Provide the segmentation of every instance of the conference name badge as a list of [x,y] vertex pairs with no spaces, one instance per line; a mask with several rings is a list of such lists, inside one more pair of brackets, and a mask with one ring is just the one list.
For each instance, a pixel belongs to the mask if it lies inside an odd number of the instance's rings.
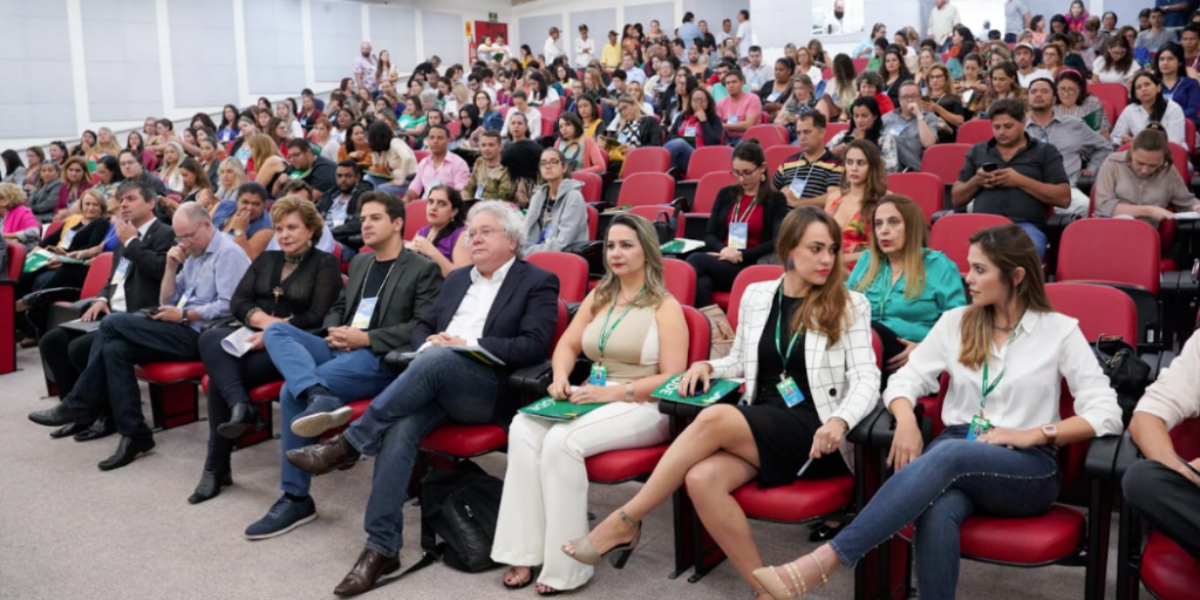
[[370,326],[371,320],[378,301],[378,297],[361,298],[355,314],[351,322],[351,327],[362,330],[367,330]]
[[727,246],[735,249],[742,250],[747,249],[748,239],[748,223],[744,222],[737,222],[729,224],[729,231],[728,235]]
[[975,414],[972,418],[966,439],[969,441],[975,441],[979,436],[988,431],[991,427],[989,420]]
[[776,384],[776,388],[789,408],[796,406],[804,401],[805,397],[792,377],[786,377],[780,383]]

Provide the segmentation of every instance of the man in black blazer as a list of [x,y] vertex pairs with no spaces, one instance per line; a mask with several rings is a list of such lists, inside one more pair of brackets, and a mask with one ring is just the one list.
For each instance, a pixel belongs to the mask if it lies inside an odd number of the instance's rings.
[[[353,568],[334,592],[339,595],[353,595],[370,590],[379,577],[399,569],[398,553],[402,542],[402,503],[422,438],[445,423],[479,424],[509,421],[515,408],[505,386],[510,371],[541,362],[548,354],[556,324],[559,283],[556,276],[517,258],[525,243],[522,215],[502,201],[485,201],[471,208],[467,234],[474,266],[451,272],[432,310],[425,313],[412,335],[412,344],[421,348],[405,372],[374,399],[363,416],[342,434],[324,443],[288,452],[287,460],[309,473],[320,474],[353,467],[361,455],[376,456],[373,487],[366,513],[367,544]],[[489,364],[451,349],[464,346],[481,348],[504,364]]]
[[[347,424],[353,413],[346,403],[376,396],[397,377],[383,359],[390,350],[410,350],[417,319],[431,307],[442,285],[441,268],[421,254],[403,250],[404,206],[395,195],[370,191],[361,196],[362,238],[373,251],[355,256],[350,265],[348,282],[325,318],[326,335],[322,338],[285,323],[272,324],[263,334],[264,347],[286,382],[280,394],[282,431],[281,445],[284,452],[311,444],[322,431]],[[316,518],[314,501],[308,494],[312,476],[282,460],[280,489],[285,493],[262,519],[250,525],[244,534],[251,540],[277,536]]]
[[[113,257],[109,282],[93,300],[81,318],[86,322],[93,322],[112,312],[133,312],[159,306],[159,292],[166,265],[166,256],[174,241],[173,229],[155,219],[156,196],[153,189],[140,181],[128,181],[118,186],[117,195],[120,201],[120,216],[112,220],[118,241]],[[71,391],[88,362],[95,332],[85,333],[57,326],[43,336],[39,343],[44,365],[51,372],[61,400]],[[114,422],[107,413],[92,423],[70,424],[50,434],[56,438],[73,435],[77,441],[85,441],[110,435],[116,431]]]

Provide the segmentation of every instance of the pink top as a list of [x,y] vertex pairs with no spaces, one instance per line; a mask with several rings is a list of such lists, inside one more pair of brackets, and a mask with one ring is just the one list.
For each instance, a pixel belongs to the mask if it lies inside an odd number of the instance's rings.
[[24,205],[19,205],[9,210],[4,218],[2,230],[0,232],[5,234],[21,232],[31,228],[40,228],[40,224],[29,208]]
[[470,176],[470,169],[462,158],[451,152],[447,152],[440,167],[435,168],[432,155],[422,159],[417,166],[416,175],[407,188],[421,197],[427,197],[427,190],[442,184],[460,190],[465,187]]
[[[736,101],[730,96],[718,101],[716,111],[722,122],[727,124],[736,123],[747,123],[753,115],[752,125],[758,125],[762,111],[762,103],[758,95],[751,93],[743,92]],[[730,137],[741,137],[738,135]]]

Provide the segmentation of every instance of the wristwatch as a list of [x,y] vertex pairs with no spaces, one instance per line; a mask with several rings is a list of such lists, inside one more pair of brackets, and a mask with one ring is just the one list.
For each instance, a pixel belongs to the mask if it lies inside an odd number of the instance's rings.
[[184,326],[190,325],[190,319],[188,313],[186,309],[181,311],[181,315],[180,324]]
[[233,229],[232,232],[233,237],[238,237],[245,236],[245,231],[237,229]]
[[624,387],[625,389],[625,401],[633,401],[634,397],[634,387],[631,382],[627,382]]
[[1041,430],[1042,434],[1046,437],[1048,445],[1056,445],[1056,440],[1058,435],[1058,431],[1056,426],[1052,424],[1042,425]]

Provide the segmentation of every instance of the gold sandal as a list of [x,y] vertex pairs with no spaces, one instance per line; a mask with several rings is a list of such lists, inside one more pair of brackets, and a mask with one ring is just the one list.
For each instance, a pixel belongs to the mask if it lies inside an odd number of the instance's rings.
[[[788,563],[780,567],[765,567],[755,570],[752,574],[756,581],[776,600],[793,600],[805,595],[810,591],[802,574],[794,563]],[[819,561],[812,553],[808,555],[816,564],[821,575],[821,584],[814,587],[813,591],[828,584],[828,577]],[[787,575],[791,585],[781,577],[779,573],[780,568]]]

